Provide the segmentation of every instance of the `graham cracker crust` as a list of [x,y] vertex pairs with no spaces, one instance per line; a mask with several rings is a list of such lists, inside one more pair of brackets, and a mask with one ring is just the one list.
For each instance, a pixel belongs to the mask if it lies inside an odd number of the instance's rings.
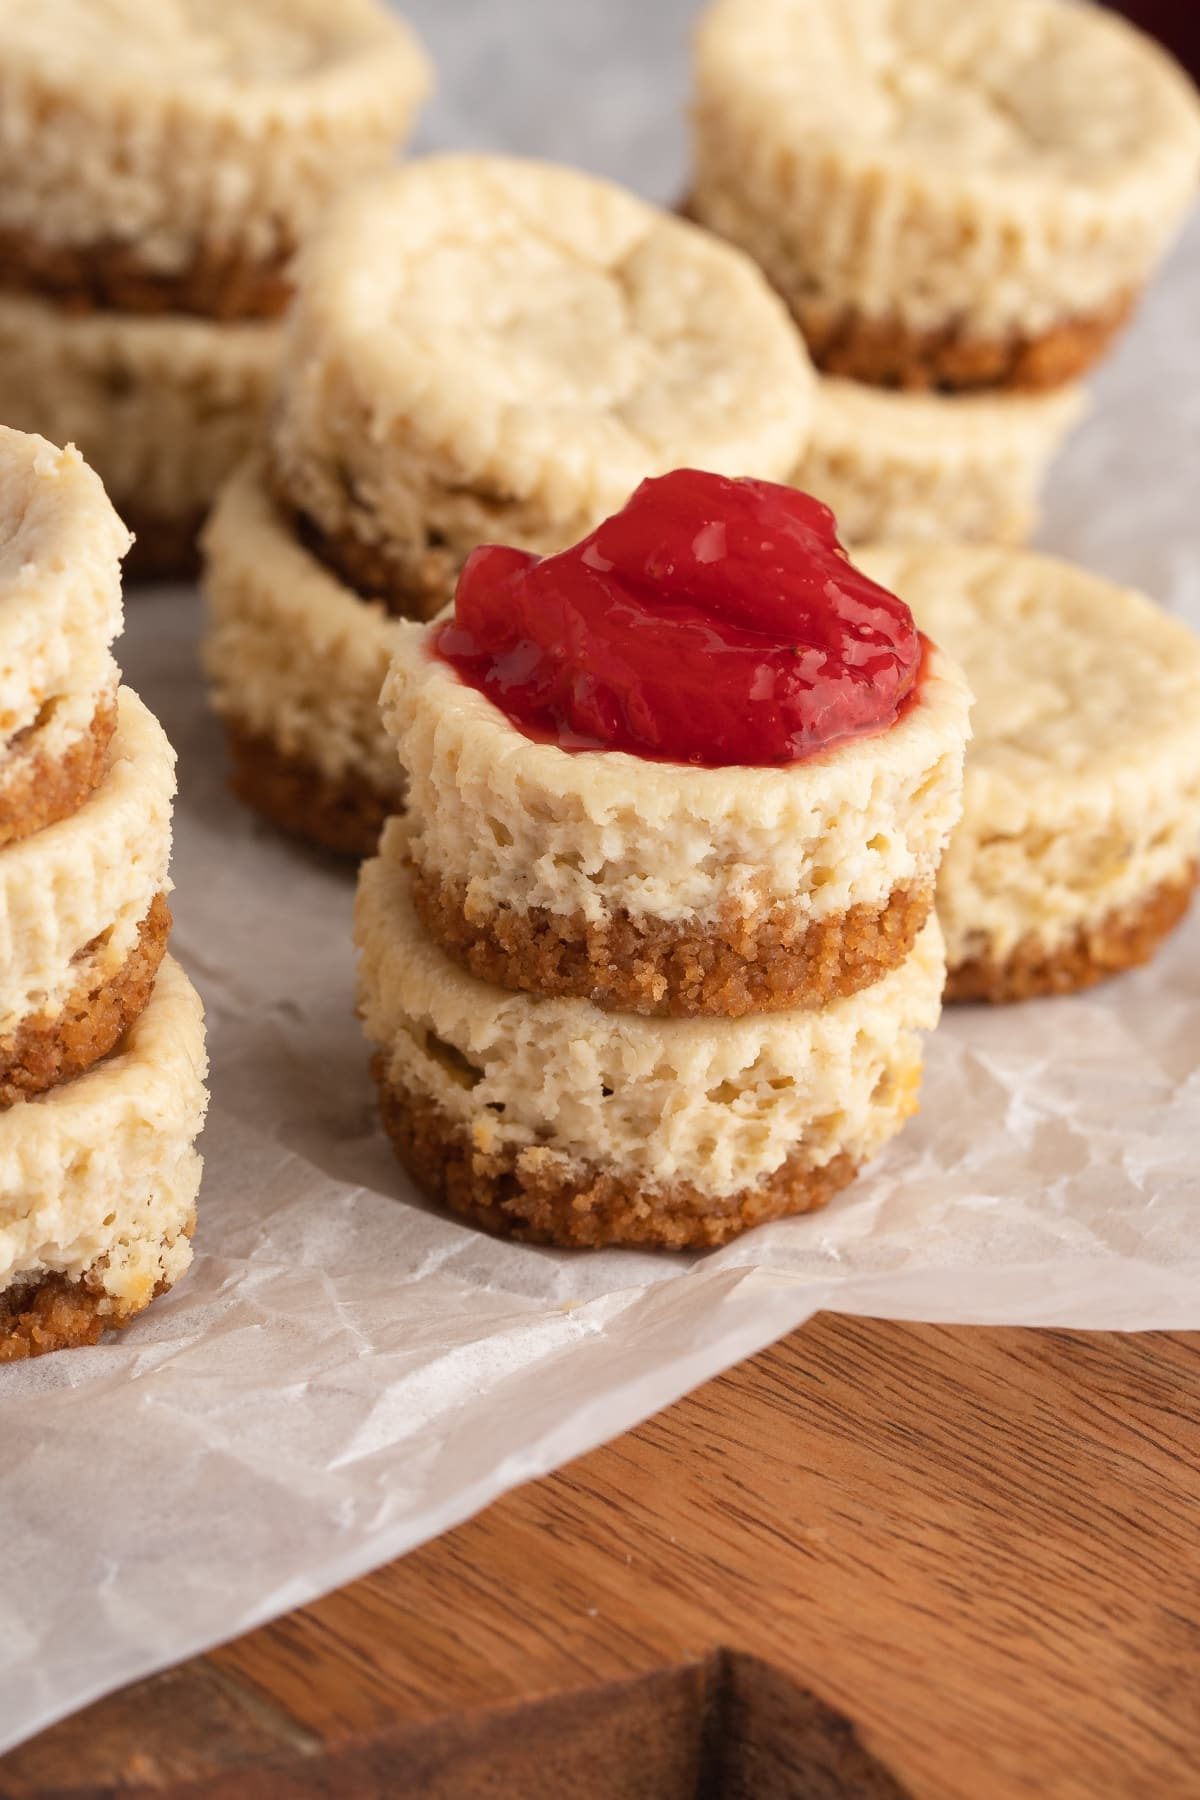
[[[823,373],[857,380],[868,385],[912,391],[959,391],[993,388],[1033,391],[1048,390],[1073,381],[1097,363],[1132,316],[1138,299],[1137,292],[1124,293],[1099,312],[1064,320],[1047,332],[988,340],[968,335],[955,324],[937,331],[916,331],[893,319],[874,319],[815,300],[803,304],[780,288],[781,295],[796,318],[814,364]],[[677,215],[708,230],[689,191],[675,206]]]
[[453,597],[460,565],[446,547],[433,543],[405,558],[379,543],[368,543],[348,527],[336,533],[326,532],[305,513],[294,506],[272,476],[269,481],[274,500],[298,541],[322,566],[363,599],[380,601],[390,616],[423,621],[433,618]]
[[1101,312],[1067,320],[1040,334],[989,340],[967,336],[955,325],[940,331],[913,331],[894,319],[873,319],[811,303],[794,309],[815,365],[826,374],[847,377],[871,385],[910,391],[999,389],[1044,391],[1069,383],[1096,364],[1131,317],[1136,296],[1126,293]]
[[[0,1293],[0,1364],[22,1361],[63,1349],[88,1347],[96,1344],[106,1330],[122,1330],[173,1284],[163,1278],[144,1299],[122,1306],[104,1291],[97,1267],[74,1280],[55,1273]],[[182,1231],[189,1239],[194,1232],[195,1216],[194,1212]],[[163,1239],[164,1246],[175,1240]]]
[[290,253],[254,263],[238,253],[211,246],[202,247],[189,265],[177,271],[165,272],[146,265],[134,243],[112,240],[82,245],[52,245],[26,232],[0,232],[0,289],[46,298],[75,316],[105,310],[145,316],[167,313],[187,314],[223,322],[276,319],[284,313],[292,290],[286,274]]
[[99,784],[104,775],[117,716],[116,697],[110,692],[101,698],[88,728],[58,759],[37,751],[36,737],[45,721],[42,717],[11,741],[4,760],[12,769],[0,792],[0,847],[28,837],[73,814]]
[[1193,864],[1184,880],[1163,884],[1138,904],[1112,913],[1093,925],[1085,926],[1066,942],[1048,949],[1033,935],[1022,940],[1004,962],[975,958],[949,970],[946,1000],[1003,1003],[1082,991],[1109,977],[1148,962],[1187,911],[1196,884],[1197,866]]
[[199,535],[208,509],[196,509],[182,518],[170,518],[141,509],[136,503],[114,501],[122,519],[134,536],[134,541],[123,566],[125,581],[140,583],[195,580],[200,571]]
[[98,986],[83,986],[72,993],[62,1011],[52,1019],[42,1016],[24,1020],[16,1031],[0,1039],[0,1108],[6,1108],[80,1075],[109,1053],[148,1004],[171,929],[171,915],[165,896],[157,895],[139,929],[134,948],[115,975]]
[[474,1147],[468,1135],[431,1098],[388,1080],[381,1055],[372,1063],[384,1126],[401,1163],[429,1196],[491,1234],[523,1242],[564,1247],[641,1246],[676,1250],[716,1247],[760,1223],[821,1208],[856,1176],[857,1164],[844,1153],[822,1168],[812,1168],[798,1151],[764,1181],[725,1197],[712,1197],[683,1182],[656,1189],[644,1188],[632,1180],[574,1163],[550,1149],[538,1147],[485,1154]]
[[428,933],[476,977],[519,992],[586,999],[605,1009],[662,1017],[741,1017],[756,1013],[819,1008],[869,986],[905,960],[933,905],[933,885],[896,888],[882,907],[860,904],[841,914],[812,922],[777,907],[755,918],[730,912],[713,926],[670,923],[619,912],[602,924],[541,909],[497,909],[481,919],[468,909],[467,886],[412,867],[412,893],[417,914]]
[[354,770],[335,780],[308,761],[283,751],[273,739],[227,719],[226,736],[232,763],[230,786],[237,799],[284,832],[336,854],[361,858],[374,853],[385,820],[401,807],[400,794],[385,795]]

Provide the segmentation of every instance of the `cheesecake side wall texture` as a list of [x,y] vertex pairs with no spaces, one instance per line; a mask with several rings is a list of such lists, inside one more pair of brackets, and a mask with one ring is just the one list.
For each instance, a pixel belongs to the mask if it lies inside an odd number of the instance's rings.
[[121,563],[131,543],[98,478],[76,451],[0,427],[0,1091],[0,1363],[96,1342],[105,1330],[127,1323],[187,1269],[201,1164],[193,1146],[206,1106],[203,1013],[195,990],[165,952],[172,922],[167,898],[176,758],[158,722],[131,690],[120,687],[112,647],[122,624]]
[[415,904],[427,931],[477,975],[510,988],[573,995],[614,1009],[665,1015],[726,1015],[815,1007],[865,987],[906,958],[930,908],[939,864],[959,812],[970,699],[959,670],[935,648],[928,652],[916,699],[887,731],[848,740],[791,767],[705,769],[655,762],[613,751],[565,755],[556,746],[533,742],[433,652],[429,629],[403,623],[382,700],[384,721],[409,780],[407,820],[390,834],[386,854],[412,862]]
[[386,1124],[405,1164],[439,1199],[491,1229],[536,1241],[586,1244],[637,1243],[679,1247],[717,1243],[759,1221],[821,1204],[897,1131],[915,1107],[921,1067],[920,1035],[937,1021],[945,969],[940,931],[931,917],[906,961],[864,991],[822,1009],[716,1020],[643,1018],[601,1010],[589,1002],[510,993],[467,974],[428,938],[415,914],[404,860],[388,855],[394,822],[384,834],[383,854],[361,870],[356,919],[360,1006],[368,1039],[377,1047],[375,1069]]
[[1061,7],[1052,0],[980,0],[966,11],[941,0],[905,0],[886,11],[852,0],[834,14],[818,0],[712,0],[695,32],[691,212],[754,256],[792,308],[820,369],[873,384],[912,389],[1051,388],[1077,378],[1113,340],[1188,212],[1200,166],[1200,106],[1187,78],[1154,43],[1099,7]]
[[26,1196],[25,1206],[0,1209],[0,1363],[97,1342],[104,1330],[123,1327],[186,1272],[191,1260],[191,1242],[202,1164],[194,1146],[207,1106],[203,1015],[200,999],[177,964],[165,959],[148,1003],[112,1055],[78,1078],[59,1085],[37,1104],[0,1115],[0,1194]]
[[1054,558],[986,547],[932,547],[859,551],[867,572],[906,595],[919,623],[955,653],[974,692],[973,740],[966,760],[963,813],[940,870],[937,905],[946,939],[952,998],[1016,999],[1073,990],[1147,960],[1187,908],[1200,852],[1200,639],[1148,599]]

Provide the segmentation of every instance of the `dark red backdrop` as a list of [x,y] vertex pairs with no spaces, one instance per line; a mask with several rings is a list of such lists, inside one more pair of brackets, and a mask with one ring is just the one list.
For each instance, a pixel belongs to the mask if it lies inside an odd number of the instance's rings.
[[1200,78],[1200,0],[1115,0],[1117,8],[1164,43]]

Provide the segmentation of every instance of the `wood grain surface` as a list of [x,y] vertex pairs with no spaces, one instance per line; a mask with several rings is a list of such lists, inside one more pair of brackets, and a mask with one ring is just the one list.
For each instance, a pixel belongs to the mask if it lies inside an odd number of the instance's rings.
[[513,1496],[426,1549],[225,1648],[103,1702],[0,1760],[0,1795],[12,1799],[180,1794],[286,1800],[293,1795],[614,1800],[841,1795],[967,1800],[1013,1795],[1181,1800],[1200,1795],[1200,1338],[939,1329],[824,1317],[614,1444]]

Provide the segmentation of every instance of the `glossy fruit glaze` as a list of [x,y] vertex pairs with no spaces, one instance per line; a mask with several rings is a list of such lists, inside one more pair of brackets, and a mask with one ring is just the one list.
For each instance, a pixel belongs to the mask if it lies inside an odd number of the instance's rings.
[[834,516],[822,502],[785,486],[685,469],[644,481],[624,508],[573,547],[546,558],[494,545],[473,551],[458,582],[454,617],[436,630],[434,647],[465,682],[483,692],[526,734],[569,750],[619,750],[641,757],[715,767],[781,765],[811,756],[844,739],[889,727],[918,683],[924,648],[907,605],[854,568],[837,539]]

